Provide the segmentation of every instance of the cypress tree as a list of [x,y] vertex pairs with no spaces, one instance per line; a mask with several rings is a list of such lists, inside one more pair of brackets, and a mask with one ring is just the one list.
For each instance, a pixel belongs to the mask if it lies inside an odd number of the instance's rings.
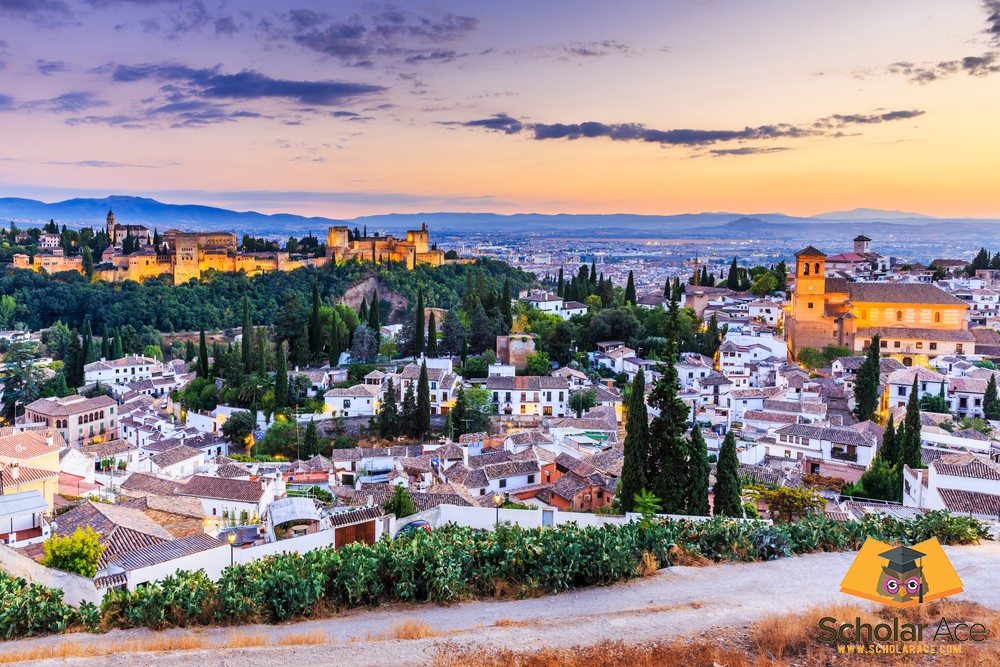
[[991,374],[988,383],[984,396],[984,400],[983,405],[985,418],[989,420],[1000,420],[1000,397],[998,393],[995,374]]
[[208,353],[205,332],[203,326],[200,330],[199,341],[198,368],[198,376],[207,379],[209,378],[209,368]]
[[559,271],[557,289],[557,294],[560,298],[564,298],[564,286],[565,288],[564,279],[564,272],[562,267],[560,267]]
[[660,499],[663,512],[670,514],[679,514],[685,511],[685,499],[688,474],[688,444],[684,435],[687,429],[687,407],[678,396],[680,387],[676,364],[678,356],[678,335],[679,331],[677,302],[672,301],[668,312],[667,333],[668,344],[664,353],[663,373],[651,392],[651,404],[659,409],[659,413],[653,420],[650,427],[650,458],[646,474],[650,489],[656,497]]
[[358,314],[359,323],[364,323],[368,321],[369,315],[368,310],[368,306],[364,297],[363,298],[361,305],[359,309]]
[[311,357],[315,358],[321,356],[323,345],[323,338],[320,315],[320,299],[318,285],[315,280],[312,285],[312,307],[309,322],[309,350]]
[[894,426],[894,416],[890,414],[888,423],[883,435],[879,456],[888,462],[892,465],[896,465],[899,459],[899,455],[897,437]]
[[386,385],[385,398],[380,407],[378,422],[378,433],[380,438],[385,439],[393,439],[399,435],[399,416],[396,402],[394,385],[392,379],[389,378]]
[[465,431],[467,415],[465,400],[464,386],[460,382],[458,389],[455,395],[455,404],[448,416],[452,419],[453,427],[453,433],[452,437],[456,442]]
[[81,385],[84,375],[84,366],[91,361],[92,347],[92,338],[89,331],[89,319],[85,321],[84,330],[82,336],[82,345],[80,359],[80,371]]
[[301,447],[301,452],[303,457],[311,457],[321,453],[317,427],[314,421],[311,418],[305,430]]
[[[76,329],[70,329],[70,335],[69,345],[65,355],[66,359],[65,366],[66,379],[70,386],[74,388],[78,387],[83,384],[83,377],[82,350],[79,335]],[[29,372],[28,377],[32,376]]]
[[913,468],[922,468],[920,404],[917,378],[915,373],[908,402],[904,424],[904,436],[901,440],[899,453],[901,458],[900,463]]
[[736,258],[734,257],[731,263],[729,271],[726,280],[726,287],[732,290],[739,290],[740,286],[740,273]]
[[376,289],[373,294],[372,303],[369,312],[368,325],[378,335],[381,329],[380,306],[378,293]]
[[634,306],[636,305],[636,288],[635,288],[633,272],[630,269],[624,297],[626,304]]
[[286,406],[288,402],[288,382],[287,361],[284,341],[278,343],[276,350],[276,371],[274,387],[274,403],[276,408],[281,408]]
[[[194,343],[188,339],[185,344],[185,352],[184,359],[186,363],[190,364],[191,362],[196,360],[197,352]],[[113,342],[111,358],[118,358],[116,355],[118,349],[119,339],[116,337]]]
[[708,490],[710,483],[710,465],[708,461],[707,447],[696,420],[694,422],[691,433],[690,448],[689,474],[686,498],[686,510],[689,515],[708,516],[710,512],[708,494]]
[[432,311],[430,314],[428,324],[426,348],[427,356],[433,358],[438,356],[438,343],[437,338],[435,313]]
[[732,431],[729,431],[725,437],[720,450],[717,466],[716,481],[713,490],[714,494],[713,507],[714,516],[743,517],[743,511],[741,497],[741,485],[739,475],[739,463],[736,450],[735,437]]
[[335,308],[331,320],[331,328],[329,338],[329,361],[331,369],[339,365],[339,360],[342,353],[340,335],[340,318]]
[[248,297],[244,294],[243,301],[243,320],[242,327],[241,356],[244,373],[248,374],[252,372],[253,330],[250,318],[249,305]]
[[664,288],[663,297],[669,300],[672,296],[671,282],[669,278],[665,281]]
[[425,352],[425,318],[424,303],[422,291],[422,286],[418,290],[417,304],[415,311],[414,344],[414,352],[416,358]]
[[414,391],[414,383],[410,381],[404,394],[402,404],[402,412],[401,431],[405,430],[406,434],[412,437],[417,437],[417,429],[419,420],[417,414],[417,404]]
[[509,279],[505,278],[503,289],[501,297],[500,310],[503,323],[503,332],[506,333],[510,332],[513,322],[511,293]]
[[265,344],[267,338],[266,333],[266,329],[262,326],[257,328],[255,336],[255,341],[257,349],[256,372],[263,374],[267,372],[267,362]]
[[596,260],[592,260],[589,277],[589,282],[591,286],[591,289],[595,289],[597,284]]
[[430,433],[430,423],[431,407],[429,383],[426,362],[421,365],[417,391],[416,404],[417,411],[416,415],[418,420],[415,428],[418,438],[423,439]]
[[880,379],[880,338],[877,334],[873,336],[864,361],[859,368],[856,378],[855,387],[855,403],[854,414],[861,421],[875,420],[879,402],[878,390]]
[[111,359],[111,342],[106,322],[103,326],[102,334],[101,357],[105,359]]
[[649,454],[649,432],[648,415],[645,398],[645,388],[644,371],[640,367],[631,386],[625,427],[626,435],[624,442],[624,458],[618,493],[622,511],[629,512],[634,510],[634,498],[637,493],[647,487],[646,470]]
[[701,272],[699,280],[699,284],[702,286],[711,286],[710,282],[710,278],[709,274],[707,270],[707,266],[703,265],[701,269]]

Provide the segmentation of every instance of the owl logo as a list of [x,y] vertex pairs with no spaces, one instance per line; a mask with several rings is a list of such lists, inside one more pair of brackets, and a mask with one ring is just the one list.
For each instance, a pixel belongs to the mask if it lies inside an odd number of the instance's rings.
[[919,604],[923,602],[924,596],[928,589],[922,565],[917,563],[918,559],[923,560],[924,553],[905,546],[900,546],[879,554],[879,558],[886,558],[889,564],[883,566],[876,588],[877,594],[890,599],[898,603],[906,603],[917,597]]
[[912,546],[893,546],[868,537],[841,583],[841,592],[899,608],[903,608],[962,592],[962,582],[937,539],[933,538]]

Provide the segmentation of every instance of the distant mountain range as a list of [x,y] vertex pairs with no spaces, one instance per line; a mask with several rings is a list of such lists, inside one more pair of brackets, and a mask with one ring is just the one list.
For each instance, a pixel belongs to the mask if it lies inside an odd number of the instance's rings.
[[236,211],[210,206],[169,204],[146,198],[116,195],[103,198],[78,198],[50,203],[21,198],[0,198],[0,221],[14,221],[20,224],[42,223],[51,219],[74,227],[103,225],[108,210],[112,208],[119,223],[143,224],[165,231],[171,228],[195,230],[223,230],[260,235],[286,235],[323,234],[327,226],[341,224],[397,232],[416,227],[424,223],[439,233],[500,232],[572,237],[691,238],[842,238],[848,234],[878,231],[935,238],[947,234],[947,238],[982,236],[986,225],[993,234],[1000,219],[940,218],[914,213],[859,208],[851,211],[824,213],[809,217],[798,217],[775,213],[745,215],[740,213],[710,212],[668,215],[604,214],[514,214],[431,212],[364,216],[348,220],[285,214],[266,214],[250,211]]

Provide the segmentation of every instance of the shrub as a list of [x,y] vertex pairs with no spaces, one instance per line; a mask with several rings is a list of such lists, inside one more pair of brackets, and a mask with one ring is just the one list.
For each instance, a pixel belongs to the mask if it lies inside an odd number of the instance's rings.
[[47,634],[62,633],[78,617],[75,611],[63,602],[63,591],[35,584],[0,571],[0,637],[6,640]]
[[77,574],[91,578],[95,576],[99,559],[104,550],[104,546],[99,544],[99,535],[88,525],[85,529],[77,528],[73,535],[62,537],[51,537],[43,543],[45,555],[41,563],[45,566]]

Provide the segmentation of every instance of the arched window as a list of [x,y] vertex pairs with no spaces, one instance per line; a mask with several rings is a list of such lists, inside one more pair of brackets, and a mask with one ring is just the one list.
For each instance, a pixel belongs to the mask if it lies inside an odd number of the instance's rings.
[[814,271],[816,275],[820,275],[820,265],[819,263],[815,263],[814,266]]
[[810,275],[810,267],[808,263],[804,263],[803,268],[803,275],[806,276]]
[[940,323],[941,321],[941,313],[939,312],[935,312],[934,317],[934,322],[936,323]]
[[896,321],[900,323],[903,319],[903,314],[901,310],[896,311]]

